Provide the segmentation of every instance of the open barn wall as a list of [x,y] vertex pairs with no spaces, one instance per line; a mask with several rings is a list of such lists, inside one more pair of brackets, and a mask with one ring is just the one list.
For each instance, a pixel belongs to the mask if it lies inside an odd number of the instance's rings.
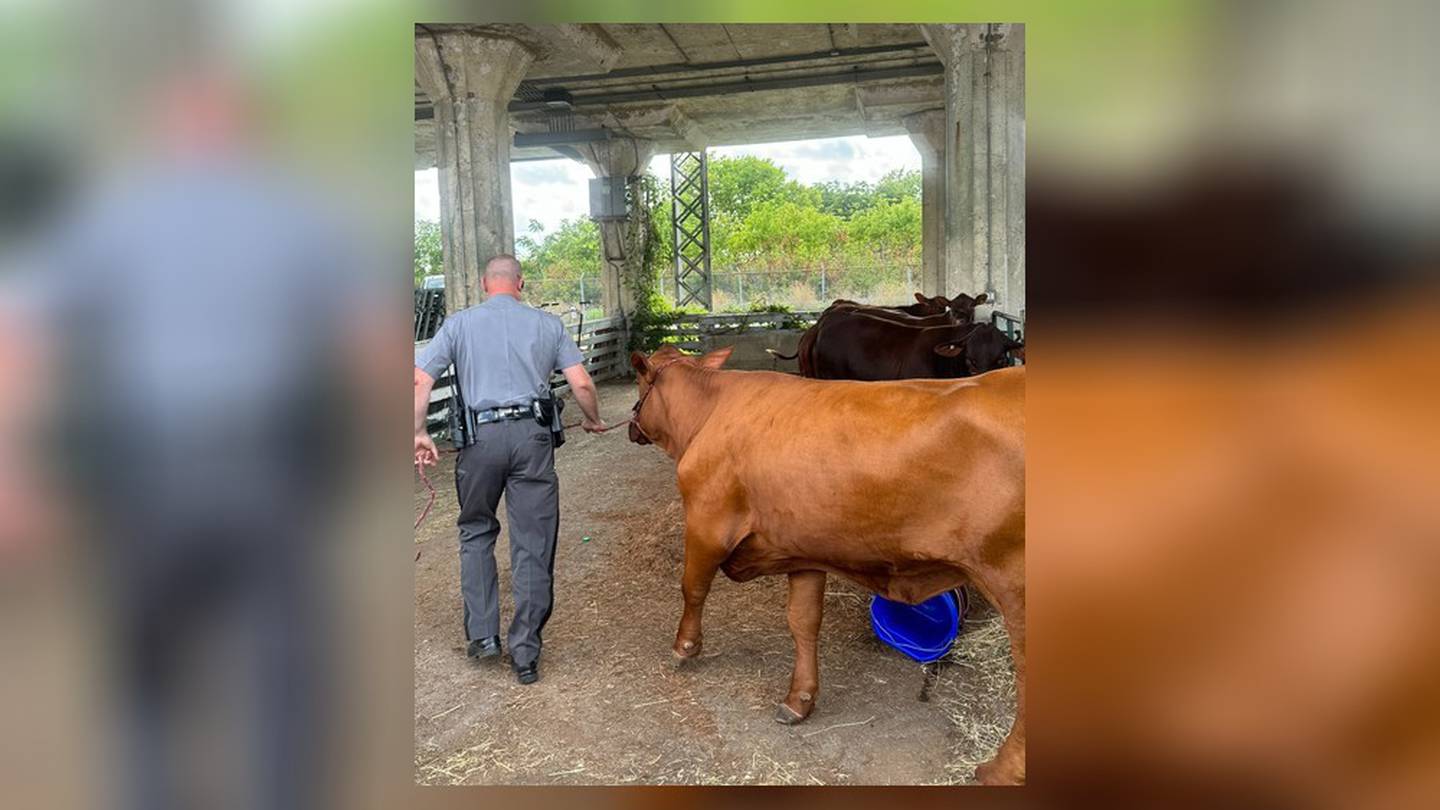
[[[651,24],[465,25],[417,25],[416,167],[438,166],[441,177],[447,283],[473,288],[485,255],[513,250],[508,161],[561,156],[584,161],[598,176],[622,179],[644,170],[642,156],[701,150],[713,146],[854,135],[908,134],[923,157],[923,266],[918,285],[925,294],[988,293],[998,309],[1023,315],[1025,309],[1024,28],[1010,24],[916,25],[824,24],[762,25]],[[621,274],[635,271],[629,217],[603,221],[603,301],[607,316],[626,316],[632,309]],[[505,96],[469,100],[461,84]]]

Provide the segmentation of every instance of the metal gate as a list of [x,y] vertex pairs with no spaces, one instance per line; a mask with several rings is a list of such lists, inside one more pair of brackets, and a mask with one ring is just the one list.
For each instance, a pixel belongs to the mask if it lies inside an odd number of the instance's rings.
[[419,341],[431,339],[443,321],[446,313],[444,289],[415,289],[414,293],[415,299],[414,326],[414,340]]
[[[991,323],[1013,340],[1024,343],[1024,319],[998,310],[993,310],[991,316]],[[1019,365],[1023,363],[1017,358],[1013,364]]]

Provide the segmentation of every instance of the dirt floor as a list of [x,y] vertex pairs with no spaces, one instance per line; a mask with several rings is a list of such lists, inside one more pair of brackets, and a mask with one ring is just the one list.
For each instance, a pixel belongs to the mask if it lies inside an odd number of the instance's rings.
[[[975,766],[991,756],[1012,722],[1015,697],[1007,639],[997,614],[973,593],[965,628],[949,658],[922,667],[876,640],[868,621],[869,594],[839,577],[829,577],[820,646],[821,686],[816,709],[806,723],[786,727],[773,721],[774,710],[787,689],[794,648],[784,620],[786,578],[771,576],[740,585],[718,575],[705,610],[705,651],[699,660],[677,670],[670,648],[681,610],[682,514],[672,461],[656,447],[631,444],[622,430],[592,436],[576,429],[556,455],[561,484],[561,531],[556,563],[555,610],[546,629],[540,683],[520,687],[511,674],[508,657],[481,664],[467,658],[461,620],[452,454],[430,476],[439,494],[432,512],[416,533],[415,768],[420,784],[949,784],[970,782]],[[600,386],[605,419],[622,421],[635,397],[633,384]],[[502,637],[509,620],[508,540],[502,529],[496,555],[501,567]],[[416,477],[416,514],[428,496]]]

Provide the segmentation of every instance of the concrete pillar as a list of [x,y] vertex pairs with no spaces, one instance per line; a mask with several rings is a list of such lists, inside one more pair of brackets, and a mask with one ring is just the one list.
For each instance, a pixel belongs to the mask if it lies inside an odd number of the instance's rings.
[[[644,271],[638,264],[643,263],[646,233],[642,211],[633,211],[627,219],[597,220],[601,238],[602,256],[601,265],[602,304],[606,316],[632,313],[635,304],[633,293],[624,280],[629,273]],[[598,177],[625,178],[633,199],[639,199],[637,184],[654,152],[654,142],[631,138],[613,138],[581,145],[577,149],[584,161]]]
[[1024,29],[1020,24],[939,24],[920,27],[945,66],[946,162],[945,266],[947,294],[992,292],[998,308],[1017,315],[1025,308]]
[[453,312],[481,302],[480,276],[485,263],[494,255],[514,252],[514,238],[509,158],[511,139],[507,106],[534,56],[517,41],[458,31],[436,33],[418,32],[415,41],[416,80],[434,105],[447,308]]
[[934,109],[906,116],[904,122],[911,139],[922,158],[922,263],[920,285],[921,292],[928,296],[942,295],[947,289],[944,265],[944,221],[945,211],[944,192],[946,114],[944,109]]

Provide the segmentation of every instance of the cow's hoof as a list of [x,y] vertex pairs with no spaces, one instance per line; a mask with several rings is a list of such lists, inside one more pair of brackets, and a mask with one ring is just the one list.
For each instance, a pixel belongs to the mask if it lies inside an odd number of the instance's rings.
[[783,725],[795,725],[801,723],[806,719],[806,715],[801,715],[793,710],[788,705],[781,703],[777,708],[775,716],[775,721]]
[[698,660],[702,650],[702,644],[698,641],[687,641],[676,645],[672,650],[675,659],[674,664],[677,669],[684,667],[690,662]]

